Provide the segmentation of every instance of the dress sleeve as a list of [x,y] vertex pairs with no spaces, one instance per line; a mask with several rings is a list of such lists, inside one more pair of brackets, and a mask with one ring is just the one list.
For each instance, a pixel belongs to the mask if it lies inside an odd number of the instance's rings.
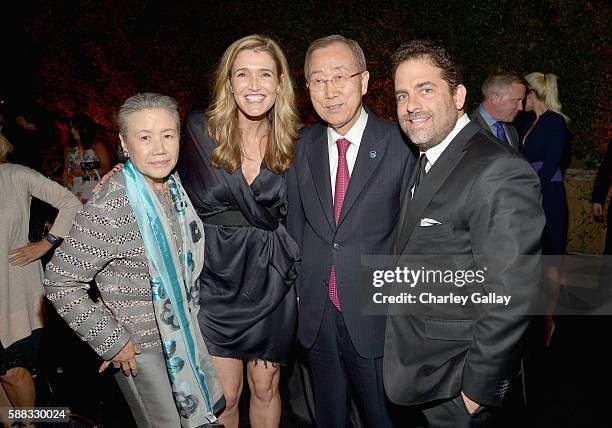
[[207,124],[203,114],[198,111],[193,111],[186,118],[183,126],[179,157],[176,169],[178,173],[189,198],[200,216],[210,211],[214,211],[214,207],[209,206],[211,202],[204,190],[212,186],[209,158],[208,154],[211,149],[210,144],[210,139],[207,134]]
[[23,178],[27,183],[30,194],[35,197],[51,205],[59,210],[50,233],[59,237],[65,237],[69,231],[73,220],[77,212],[82,206],[80,201],[67,189],[54,181],[31,169],[24,170]]
[[71,231],[46,267],[44,283],[46,294],[58,313],[78,335],[82,340],[87,342],[103,359],[110,360],[123,348],[130,338],[129,334],[118,322],[100,300],[94,302],[87,292],[94,277],[100,271],[112,260],[117,257],[118,243],[121,237],[117,232],[125,219],[111,217],[109,209],[104,204],[104,194],[96,202],[87,204],[76,216]]
[[568,134],[566,125],[562,116],[555,114],[545,118],[541,123],[542,129],[542,134],[546,137],[545,146],[545,151],[542,168],[539,170],[538,174],[543,183],[550,182],[553,177],[560,167],[563,158],[567,149]]

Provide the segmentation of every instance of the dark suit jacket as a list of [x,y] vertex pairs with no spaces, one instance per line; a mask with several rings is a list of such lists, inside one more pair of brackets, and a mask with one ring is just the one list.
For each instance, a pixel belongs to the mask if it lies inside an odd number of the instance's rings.
[[[610,186],[610,178],[612,175],[612,142],[609,142],[607,148],[604,158],[604,160],[600,166],[594,184],[591,201],[593,203],[598,203],[604,206]],[[611,208],[608,212],[612,212]],[[612,227],[612,225],[608,225],[608,227]]]
[[[609,142],[607,148],[604,160],[599,169],[595,181],[591,201],[593,203],[598,203],[605,206],[606,199],[612,182],[612,143]],[[612,204],[609,204],[607,211],[607,223],[606,238],[604,250],[604,255],[612,254]]]
[[[516,130],[513,125],[504,122],[504,128],[509,139],[510,144],[515,150],[520,151],[520,142],[518,134]],[[496,135],[494,135],[485,120],[479,112],[477,108],[470,116],[470,119],[474,120],[475,119],[479,122],[483,129],[489,133],[492,136],[497,139]]]
[[338,293],[346,326],[353,344],[360,355],[368,359],[383,356],[385,316],[362,316],[363,303],[360,297],[360,277],[361,255],[391,255],[397,231],[396,227],[400,209],[400,193],[403,177],[411,172],[416,161],[397,124],[377,117],[368,110],[368,118],[337,226],[334,220],[328,149],[327,127],[319,123],[303,130],[297,144],[294,164],[288,174],[289,210],[287,220],[288,229],[301,249],[301,267],[298,279],[299,310],[298,337],[303,346],[310,348],[317,337],[328,295],[328,282],[332,264],[336,265],[336,278]]
[[[412,305],[389,305],[384,356],[384,380],[386,392],[393,403],[407,405],[453,397],[463,390],[468,397],[483,405],[499,405],[512,378],[515,374],[520,357],[518,344],[528,324],[530,305],[538,290],[540,238],[545,218],[539,202],[540,182],[532,167],[511,148],[492,137],[475,121],[471,121],[452,141],[422,180],[412,200],[405,204],[401,214],[403,223],[398,242],[399,255],[398,266],[408,265],[415,255],[431,255],[431,260],[451,268],[474,270],[486,268],[486,282],[458,288],[451,284],[447,290],[456,294],[469,296],[475,292],[511,295],[512,306],[503,307],[469,303],[465,305],[432,305],[416,316]],[[410,290],[417,294],[433,290],[422,284]],[[433,219],[441,224],[421,226],[421,219]]]

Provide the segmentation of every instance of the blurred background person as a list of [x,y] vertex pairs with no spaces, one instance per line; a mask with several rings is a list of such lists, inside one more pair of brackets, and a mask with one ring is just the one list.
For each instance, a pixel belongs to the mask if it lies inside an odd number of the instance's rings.
[[[203,266],[203,228],[176,174],[171,174],[178,158],[180,121],[176,101],[169,96],[143,92],[127,99],[120,109],[117,119],[121,144],[129,159],[120,173],[113,174],[93,197],[95,204],[86,204],[76,217],[69,235],[47,266],[45,283],[47,296],[62,317],[103,359],[100,372],[110,365],[119,369],[115,377],[139,427],[194,427],[216,422],[215,412],[223,406],[223,396],[197,323],[199,296],[195,282]],[[101,297],[94,302],[87,292],[94,277]]]
[[524,360],[524,377],[527,405],[536,408],[544,406],[555,389],[557,373],[553,367],[557,360],[555,350],[550,347],[554,337],[563,337],[563,332],[570,333],[573,323],[553,316],[559,297],[561,260],[558,256],[565,254],[568,217],[566,197],[563,179],[563,163],[566,158],[569,146],[568,117],[561,112],[556,75],[533,72],[526,75],[527,89],[524,109],[527,115],[518,130],[522,140],[521,153],[530,163],[540,178],[542,197],[541,201],[546,221],[542,236],[543,272],[542,279],[543,283],[542,296],[545,301],[544,316],[534,317],[529,329],[528,344]]
[[295,338],[297,315],[296,292],[294,285],[297,276],[295,264],[299,257],[297,245],[287,232],[283,223],[287,210],[287,194],[285,174],[293,160],[294,148],[293,143],[298,134],[298,120],[293,86],[287,61],[278,44],[268,37],[251,35],[238,40],[228,47],[222,57],[213,79],[213,101],[206,112],[192,112],[186,120],[178,170],[189,196],[205,225],[206,253],[205,267],[199,280],[201,308],[198,318],[226,398],[226,407],[219,419],[229,428],[236,428],[239,422],[238,405],[243,385],[244,362],[247,362],[247,379],[251,394],[249,414],[250,423],[254,428],[280,426],[281,400],[279,392],[280,364],[286,364]]
[[[62,176],[63,172],[63,157],[65,145],[62,142],[60,136],[60,119],[55,115],[50,116],[48,137],[45,141],[46,145],[42,150],[42,161],[40,171],[43,175],[63,186]],[[57,209],[45,202],[33,197],[31,205],[31,213],[29,239],[31,242],[42,239],[49,230],[50,226],[57,214]],[[40,259],[44,267],[49,260],[53,252],[48,252]]]
[[[11,163],[25,165],[62,184],[61,178],[56,178],[62,173],[63,157],[63,147],[61,147],[58,129],[54,120],[54,116],[36,103],[18,102],[6,105],[6,112],[2,112],[2,131],[13,146],[13,151],[8,156],[7,160]],[[50,226],[57,214],[57,209],[34,196],[31,201],[30,210],[30,219],[28,239],[31,242],[40,241],[48,233]],[[43,266],[49,261],[50,251],[40,259]]]
[[3,133],[14,146],[13,152],[10,154],[9,159],[11,163],[24,165],[40,172],[43,159],[43,154],[47,146],[53,143],[58,137],[51,125],[49,114],[45,109],[35,103],[21,101],[7,107],[10,112],[6,119],[6,123]]
[[562,164],[567,155],[569,135],[567,127],[568,117],[561,112],[561,104],[559,100],[556,75],[533,72],[524,76],[529,85],[525,102],[525,111],[530,113],[521,129],[522,141],[521,152],[532,165],[540,177],[542,188],[542,203],[546,218],[546,225],[542,237],[543,253],[556,255],[565,253],[567,226],[567,206],[563,178]]
[[[542,204],[546,218],[546,222],[542,237],[542,254],[547,255],[565,255],[568,217],[566,196],[563,179],[563,163],[567,156],[569,144],[569,134],[567,126],[569,119],[561,110],[556,75],[533,72],[524,76],[528,84],[525,102],[525,111],[529,114],[521,128],[522,145],[521,152],[537,172],[541,182],[542,196]],[[544,336],[544,343],[548,347],[555,329],[552,314],[558,298],[560,282],[559,269],[559,259],[544,258],[544,278],[548,295],[548,307],[545,319]]]
[[[598,223],[604,221],[604,207],[609,190],[612,183],[612,144],[608,143],[604,159],[599,168],[594,184],[591,201],[592,203],[592,213]],[[612,210],[608,205],[607,212],[607,229],[603,255],[612,255]]]
[[[31,407],[35,405],[35,390],[31,372],[35,368],[44,319],[44,311],[42,278],[43,272],[39,259],[68,233],[73,219],[81,204],[68,189],[27,167],[10,163],[5,160],[12,146],[0,132],[0,220],[0,383],[2,387],[0,393],[0,407]],[[35,197],[57,208],[59,212],[46,238],[30,243],[28,239],[31,197]]]
[[100,141],[96,140],[96,123],[84,113],[78,113],[70,119],[69,141],[64,153],[64,163],[63,182],[84,204],[92,195],[92,190],[100,179],[111,168],[111,156],[105,145]]
[[526,83],[523,76],[513,71],[499,68],[487,75],[482,87],[483,100],[477,109],[470,115],[471,119],[476,119],[484,129],[503,143],[509,145],[518,151],[520,146],[519,136],[512,123],[517,115],[523,108],[523,101],[526,89]]

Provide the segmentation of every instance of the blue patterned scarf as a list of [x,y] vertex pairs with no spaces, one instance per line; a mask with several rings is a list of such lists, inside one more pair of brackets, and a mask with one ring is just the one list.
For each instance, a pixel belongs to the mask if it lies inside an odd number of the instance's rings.
[[172,386],[175,403],[180,414],[182,427],[189,428],[217,422],[213,409],[214,404],[222,397],[222,390],[216,378],[213,366],[197,323],[197,313],[199,308],[198,287],[194,282],[203,266],[204,239],[203,227],[176,174],[169,176],[166,184],[180,228],[183,247],[182,258],[179,253],[169,221],[161,204],[139,171],[128,160],[123,170],[126,186],[126,193],[135,214],[139,230],[143,240],[149,265],[154,310],[162,341],[168,375]]

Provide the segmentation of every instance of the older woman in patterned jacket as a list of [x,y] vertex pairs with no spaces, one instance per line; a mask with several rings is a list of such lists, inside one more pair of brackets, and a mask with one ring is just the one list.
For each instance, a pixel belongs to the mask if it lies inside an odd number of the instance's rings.
[[[118,119],[121,144],[129,160],[122,171],[113,175],[77,215],[71,231],[47,267],[45,283],[47,296],[62,317],[104,360],[100,372],[111,364],[119,370],[115,376],[139,427],[194,427],[217,422],[214,412],[223,405],[223,396],[197,323],[198,290],[194,282],[203,266],[203,227],[185,193],[177,175],[171,173],[177,161],[179,142],[179,116],[176,103],[171,97],[145,92],[129,98],[120,109]],[[87,291],[93,279],[102,295],[98,303],[91,300]]]

